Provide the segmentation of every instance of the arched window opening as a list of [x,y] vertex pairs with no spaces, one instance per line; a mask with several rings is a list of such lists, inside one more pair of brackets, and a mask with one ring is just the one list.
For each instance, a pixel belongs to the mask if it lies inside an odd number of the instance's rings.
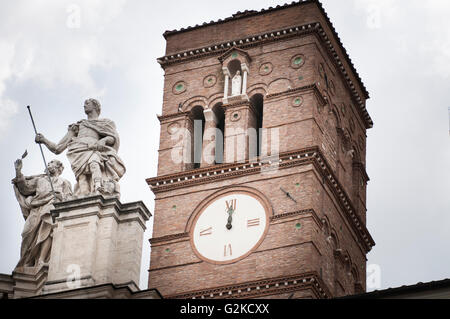
[[190,113],[190,123],[189,128],[191,136],[191,143],[190,147],[191,155],[191,162],[188,166],[188,169],[195,169],[200,168],[202,155],[203,141],[203,137],[205,125],[205,118],[203,112],[203,106],[195,106]]
[[[263,95],[261,94],[256,94],[251,97],[250,101],[253,108],[255,112],[253,122],[252,120],[254,126],[256,130],[256,135],[257,139],[256,144],[256,150],[250,150],[250,154],[254,154],[259,157],[260,155],[261,157],[262,149],[262,139],[263,117]],[[254,144],[250,141],[249,140],[250,148],[255,147],[251,145]]]
[[222,103],[218,103],[212,108],[212,112],[213,111],[217,121],[216,125],[215,146],[215,163],[218,164],[222,164],[224,160],[224,143],[225,121],[225,115],[224,110],[222,106]]
[[231,77],[235,76],[238,70],[242,75],[241,63],[239,60],[235,59],[228,63],[227,67],[230,73]]

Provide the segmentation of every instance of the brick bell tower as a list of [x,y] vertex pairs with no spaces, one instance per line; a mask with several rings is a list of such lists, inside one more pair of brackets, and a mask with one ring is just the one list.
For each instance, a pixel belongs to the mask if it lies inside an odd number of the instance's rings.
[[164,33],[167,42],[166,55],[158,60],[165,72],[164,95],[161,122],[158,176],[146,181],[155,195],[154,223],[149,274],[149,288],[157,288],[165,298],[331,298],[365,291],[366,255],[375,244],[366,227],[366,186],[369,179],[365,171],[366,132],[373,124],[365,106],[368,94],[337,34],[319,1],[309,0],[264,10],[240,12],[226,19]]

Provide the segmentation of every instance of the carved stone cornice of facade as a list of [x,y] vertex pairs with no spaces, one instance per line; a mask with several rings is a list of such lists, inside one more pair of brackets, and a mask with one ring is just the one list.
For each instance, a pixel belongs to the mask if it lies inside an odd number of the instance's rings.
[[181,233],[164,236],[160,237],[150,238],[149,241],[152,246],[152,247],[162,243],[166,244],[169,242],[176,240],[189,240],[189,233],[185,232],[183,233]]
[[358,237],[358,243],[362,243],[366,251],[368,253],[375,244],[375,243],[364,223],[358,215],[348,195],[345,191],[343,186],[339,182],[335,176],[330,166],[321,152],[318,148],[316,154],[317,160],[313,162],[319,172],[322,172],[323,181],[328,184],[332,192],[338,200],[338,204],[344,212],[345,216],[351,227],[354,230]]
[[55,293],[42,294],[30,297],[30,299],[162,299],[162,297],[158,290],[154,289],[139,291],[139,289],[132,289],[134,283],[126,283],[118,285],[110,283],[93,286],[88,286]]
[[[98,211],[89,212],[84,215],[95,215],[101,218],[113,216],[120,224],[124,220],[128,221],[135,220],[145,229],[145,221],[149,220],[152,215],[143,202],[141,201],[129,203],[121,203],[116,197],[105,197],[101,195],[94,195],[96,196],[91,196],[79,198],[68,201],[54,203],[54,209],[50,212],[53,219],[64,220],[68,217],[62,216],[60,215],[63,213],[90,207],[97,206],[100,210],[104,210],[109,207],[115,207],[115,213],[100,214]],[[139,218],[130,219],[124,217],[133,213],[138,213]]]
[[294,95],[297,93],[303,92],[307,91],[312,90],[314,94],[322,105],[323,106],[327,104],[327,102],[324,97],[321,93],[319,88],[316,83],[314,83],[301,87],[289,89],[285,91],[272,94],[266,95],[265,99],[269,100],[284,96]]
[[309,289],[313,291],[317,298],[326,299],[331,298],[332,296],[328,288],[315,272],[311,272],[297,275],[272,278],[258,281],[254,281],[236,285],[230,285],[209,289],[195,291],[179,294],[164,296],[168,299],[248,299],[293,292]]
[[175,113],[164,115],[159,115],[157,116],[160,123],[164,123],[164,122],[179,118],[186,118],[189,116],[190,112],[177,112],[179,113]]
[[241,54],[246,58],[248,62],[251,62],[252,60],[250,56],[249,56],[247,52],[237,47],[235,47],[233,46],[224,53],[218,59],[222,64],[224,60],[225,60],[235,51],[239,52]]
[[320,23],[316,22],[301,26],[297,26],[272,32],[265,33],[248,37],[243,39],[238,39],[216,44],[209,46],[178,53],[171,54],[157,59],[158,63],[164,68],[170,65],[190,61],[207,57],[224,55],[232,49],[239,49],[240,51],[260,45],[264,43],[279,41],[279,40],[289,38],[314,32],[316,27],[320,26]]
[[252,104],[248,101],[244,100],[245,101],[240,100],[239,101],[226,104],[222,105],[222,108],[227,109],[233,109],[245,106],[251,105]]
[[233,177],[238,177],[245,175],[260,173],[263,167],[267,169],[274,165],[281,168],[289,164],[285,161],[291,161],[298,162],[312,159],[318,147],[313,147],[294,152],[281,153],[278,160],[274,163],[274,157],[269,156],[265,157],[261,157],[252,161],[248,160],[244,162],[222,164],[188,171],[184,171],[174,174],[164,175],[146,179],[147,183],[155,194],[189,186],[203,184]]
[[[286,28],[280,30],[252,36],[243,39],[239,39],[218,44],[202,48],[194,49],[184,52],[177,53],[159,58],[157,60],[163,68],[176,63],[181,63],[197,59],[213,56],[222,55],[234,47],[241,49],[247,49],[265,43],[283,40],[298,36],[303,36],[306,34],[315,34],[324,46],[331,59],[340,73],[351,93],[353,102],[359,106],[358,111],[365,124],[366,128],[373,128],[373,122],[365,106],[365,99],[369,98],[369,94],[349,58],[345,58],[350,65],[351,71],[357,79],[364,94],[362,98],[356,88],[338,54],[332,43],[323,28],[319,22],[315,22],[304,25]],[[345,49],[341,46],[344,55],[348,56]],[[332,30],[334,29],[331,24]]]
[[54,202],[55,210],[59,212],[70,211],[76,208],[83,208],[85,205],[90,206],[95,203],[97,205],[103,207],[112,206],[117,206],[120,211],[125,213],[128,211],[140,210],[141,214],[146,216],[151,217],[152,215],[146,207],[142,201],[127,203],[121,203],[119,199],[115,197],[105,197],[102,195],[93,195],[95,196],[90,196],[78,198],[69,201],[59,202]]
[[313,164],[316,169],[322,177],[322,181],[327,183],[341,208],[347,221],[358,237],[358,241],[367,253],[375,244],[364,223],[357,214],[349,197],[342,186],[337,179],[328,163],[318,147],[310,148],[291,152],[281,153],[275,163],[273,157],[260,158],[256,161],[252,162],[224,164],[168,175],[159,176],[154,178],[150,178],[146,180],[152,191],[156,194],[186,187],[199,185],[218,181],[261,173],[265,169],[282,169],[304,165]]
[[254,107],[250,101],[239,101],[241,102],[237,102],[228,104],[224,104],[221,106],[225,112],[232,112],[236,110],[236,111],[244,109],[248,109],[251,113],[256,114],[258,114],[258,112],[255,107]]
[[175,30],[167,31],[163,34],[166,39],[172,35],[197,29],[213,25],[221,24],[226,23],[230,21],[254,16],[274,11],[279,10],[285,9],[289,7],[299,6],[314,2],[318,7],[324,16],[328,26],[330,28],[333,35],[336,39],[339,46],[343,52],[345,58],[347,62],[350,66],[357,79],[360,83],[363,89],[364,93],[367,99],[369,95],[346,50],[345,49],[340,38],[321,2],[317,0],[300,0],[289,4],[279,5],[258,11],[254,10],[248,10],[234,14],[230,17],[216,21],[211,21],[208,23],[204,23],[200,25],[190,26],[186,28],[182,28],[179,30]]
[[[316,83],[296,88],[286,90],[286,91],[276,93],[267,95],[264,97],[268,100],[288,96],[307,91],[312,90],[314,94],[323,106],[327,104],[327,102],[321,93],[319,88]],[[189,110],[188,112],[180,112],[163,115],[158,115],[157,117],[160,123],[164,123],[168,121],[176,120],[180,118],[187,118],[190,114]],[[245,106],[250,106],[253,112],[256,112],[250,101],[244,101],[240,100],[240,101],[230,103],[222,105],[222,109],[234,109]]]
[[304,210],[297,211],[291,212],[287,212],[280,214],[275,215],[270,218],[270,223],[274,223],[281,220],[296,217],[305,216],[303,217],[311,216],[319,228],[322,224],[320,219],[314,209],[306,209]]

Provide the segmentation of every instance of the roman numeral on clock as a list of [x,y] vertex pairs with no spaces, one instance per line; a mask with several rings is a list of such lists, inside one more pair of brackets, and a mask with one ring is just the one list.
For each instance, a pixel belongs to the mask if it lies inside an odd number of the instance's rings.
[[248,228],[258,226],[260,225],[260,218],[256,218],[258,219],[251,219],[247,220],[247,226]]
[[236,199],[233,199],[229,201],[226,201],[226,206],[227,210],[233,209],[231,210],[235,211],[236,209]]
[[224,245],[224,257],[231,256],[232,256],[232,248],[231,244],[227,244],[229,245]]
[[204,230],[200,231],[200,236],[203,236],[212,235],[212,227],[210,227]]

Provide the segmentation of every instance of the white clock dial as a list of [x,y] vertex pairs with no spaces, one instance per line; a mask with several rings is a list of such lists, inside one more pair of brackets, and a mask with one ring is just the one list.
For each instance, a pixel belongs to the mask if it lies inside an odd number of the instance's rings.
[[191,235],[193,246],[196,252],[202,259],[216,263],[229,263],[234,262],[244,257],[252,252],[261,242],[268,228],[268,215],[262,203],[256,197],[247,195],[242,193],[235,193],[222,196],[208,204],[204,210],[200,212],[195,221]]

